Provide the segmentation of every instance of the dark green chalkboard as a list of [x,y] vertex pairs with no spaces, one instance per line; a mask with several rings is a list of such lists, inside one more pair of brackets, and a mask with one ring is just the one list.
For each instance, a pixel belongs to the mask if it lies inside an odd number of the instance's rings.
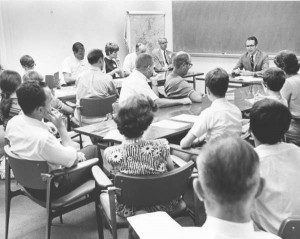
[[174,51],[184,50],[191,53],[222,53],[233,54],[245,52],[245,39],[253,35],[258,38],[259,48],[263,51],[269,54],[276,54],[279,50],[288,49],[293,51],[300,56],[300,1],[172,1],[173,27],[173,43]]

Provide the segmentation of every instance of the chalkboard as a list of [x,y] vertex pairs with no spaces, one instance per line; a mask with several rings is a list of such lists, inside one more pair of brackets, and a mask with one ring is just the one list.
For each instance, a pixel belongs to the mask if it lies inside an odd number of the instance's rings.
[[245,40],[250,36],[256,36],[258,40],[258,47],[263,51],[269,54],[273,55],[284,49],[288,49],[293,51],[300,55],[300,1],[172,1],[173,25],[173,43],[174,51],[183,50],[192,53],[212,53],[239,54],[245,51]]

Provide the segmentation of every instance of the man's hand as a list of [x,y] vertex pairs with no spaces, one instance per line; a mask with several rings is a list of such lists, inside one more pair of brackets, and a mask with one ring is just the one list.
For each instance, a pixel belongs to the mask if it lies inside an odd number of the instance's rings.
[[241,71],[240,75],[243,76],[254,76],[254,72],[249,71],[245,70],[247,71]]
[[58,130],[62,127],[65,127],[63,120],[63,114],[61,113],[57,110],[53,108],[52,107],[51,111],[48,111],[45,116],[45,118],[49,120],[50,122],[54,124],[54,125]]
[[182,104],[185,105],[192,104],[192,100],[191,102],[190,98],[183,98],[182,100]]
[[237,75],[240,75],[241,74],[241,70],[238,68],[234,70],[233,69],[233,73]]

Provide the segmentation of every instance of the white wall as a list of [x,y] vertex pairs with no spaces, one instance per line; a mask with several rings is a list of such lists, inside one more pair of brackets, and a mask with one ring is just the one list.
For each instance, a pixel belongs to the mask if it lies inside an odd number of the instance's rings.
[[126,11],[162,11],[166,13],[166,36],[169,40],[169,48],[172,49],[172,4],[171,0],[159,1],[129,1],[125,0],[95,1],[44,1],[14,1],[16,0],[4,1],[0,1],[0,32],[4,37],[0,37],[0,48],[6,47],[4,51],[0,49],[1,63],[6,69],[12,69],[24,74],[19,62],[20,57],[25,54],[31,55],[35,59],[36,65],[36,69],[43,74],[52,74],[60,69],[63,59],[72,53],[72,44],[77,41],[81,42],[85,45],[86,53],[93,48],[99,48],[104,50],[104,46],[108,41],[115,42],[120,46],[119,56],[122,62],[127,52],[123,38],[126,15]]

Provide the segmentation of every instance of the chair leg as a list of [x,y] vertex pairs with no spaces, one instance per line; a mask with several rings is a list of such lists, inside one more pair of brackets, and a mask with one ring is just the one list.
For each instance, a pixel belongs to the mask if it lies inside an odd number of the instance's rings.
[[61,214],[60,217],[60,223],[63,224],[63,219]]
[[9,238],[8,237],[9,223],[10,212],[11,198],[11,190],[10,186],[11,182],[10,175],[10,168],[8,160],[7,159],[5,163],[5,167],[6,173],[5,171],[6,176],[5,187],[5,209],[6,213],[5,224],[5,239]]
[[83,135],[79,134],[80,144],[80,149],[84,148],[83,147],[82,136]]
[[[95,201],[96,217],[97,224],[98,234],[99,239],[104,239],[104,235],[103,228],[104,227],[103,222],[102,216],[100,212],[99,205],[99,199],[96,199]],[[96,197],[98,197],[97,195]]]

